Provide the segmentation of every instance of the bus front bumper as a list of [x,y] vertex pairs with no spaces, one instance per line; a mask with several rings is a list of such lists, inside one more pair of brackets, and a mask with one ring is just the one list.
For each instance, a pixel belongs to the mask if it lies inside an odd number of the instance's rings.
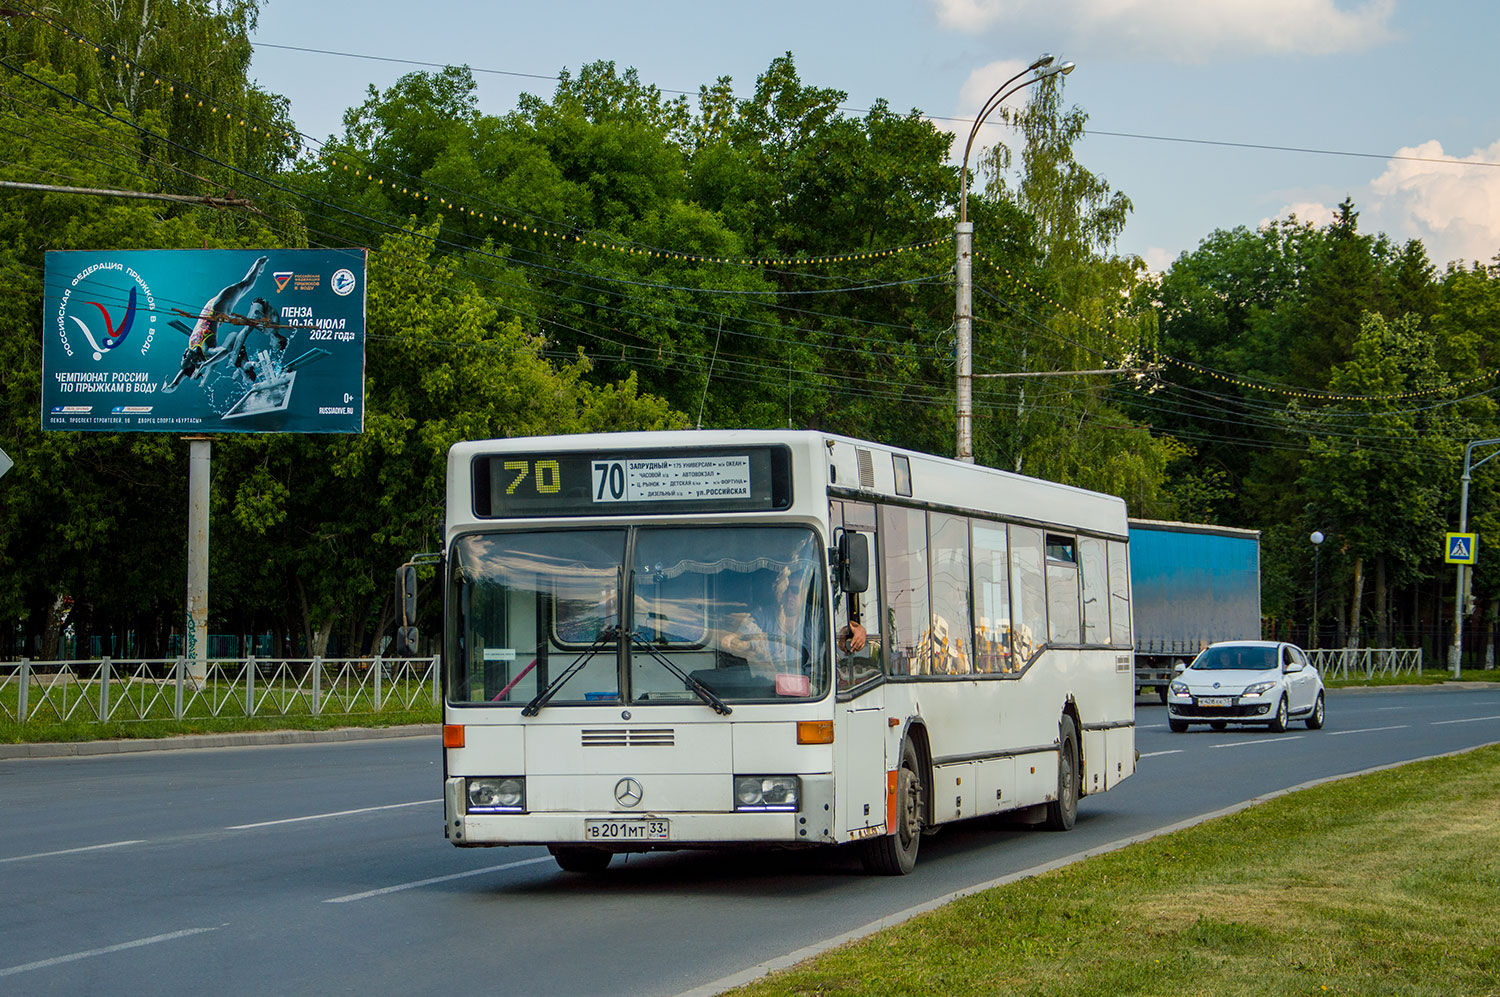
[[579,812],[467,813],[464,802],[465,779],[451,776],[445,783],[445,829],[448,839],[459,848],[503,845],[592,845],[622,851],[763,844],[772,845],[833,844],[833,776],[802,776],[800,810],[793,812],[740,811],[726,812]]

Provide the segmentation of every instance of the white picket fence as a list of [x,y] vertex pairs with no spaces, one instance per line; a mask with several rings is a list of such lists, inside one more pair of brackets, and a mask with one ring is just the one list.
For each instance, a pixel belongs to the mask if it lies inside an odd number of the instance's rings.
[[111,722],[214,717],[359,715],[413,710],[420,704],[440,704],[440,656],[417,658],[265,658],[221,659],[207,662],[202,678],[195,678],[187,658],[114,660],[109,657],[85,660],[0,662],[0,718],[14,722]]
[[1372,678],[1378,676],[1396,676],[1404,674],[1421,675],[1423,666],[1422,650],[1418,648],[1392,649],[1346,648],[1342,649],[1308,649],[1306,653],[1325,679]]

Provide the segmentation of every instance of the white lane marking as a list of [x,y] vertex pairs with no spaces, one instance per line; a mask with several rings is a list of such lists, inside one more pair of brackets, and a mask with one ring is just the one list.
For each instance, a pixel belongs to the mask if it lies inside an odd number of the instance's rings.
[[1155,724],[1151,725],[1138,725],[1136,729],[1161,729],[1165,727],[1165,724]]
[[127,846],[142,843],[145,839],[136,839],[96,845],[4,858],[0,858],[0,864],[72,854]]
[[0,977],[10,976],[30,971],[47,968],[92,957],[177,939],[217,930],[220,926],[192,928],[108,946],[0,969]]
[[1142,759],[1178,753],[1182,753],[1185,749],[1172,749],[1162,751],[1147,753],[1140,756]]
[[1215,748],[1234,748],[1280,742],[1291,740],[1300,739],[1306,735],[1292,735],[1288,736],[1251,740],[1239,742],[1212,745]]
[[1411,726],[1408,724],[1398,725],[1328,732],[1327,736],[1338,736],[1342,735],[1403,729],[1407,729]]
[[1395,706],[1397,707],[1375,708],[1373,711],[1377,712],[1400,711],[1407,709],[1407,707],[1401,706]]
[[239,830],[324,819],[401,808],[442,803],[441,798],[388,805],[376,806],[326,813],[231,826],[225,830]]
[[550,855],[500,865],[416,881],[325,900],[324,903],[345,903],[459,879],[507,870],[540,863],[553,861]]
[[1433,725],[1443,725],[1496,720],[1500,720],[1500,715],[1493,716],[1459,719],[1433,722]]

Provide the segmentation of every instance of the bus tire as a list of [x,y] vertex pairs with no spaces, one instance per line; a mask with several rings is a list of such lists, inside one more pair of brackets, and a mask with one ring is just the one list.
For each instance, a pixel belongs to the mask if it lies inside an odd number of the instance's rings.
[[920,772],[920,763],[916,750],[910,741],[903,741],[901,761],[897,773],[897,827],[890,833],[864,842],[860,859],[867,872],[883,875],[904,875],[910,873],[915,866],[921,838],[925,804],[925,784]]
[[1072,717],[1064,716],[1060,722],[1058,780],[1057,799],[1047,804],[1044,825],[1049,830],[1067,831],[1072,828],[1076,820],[1080,783],[1079,757],[1076,728]]
[[549,851],[559,867],[563,872],[592,874],[604,871],[612,861],[613,853],[602,849],[586,847],[548,846]]

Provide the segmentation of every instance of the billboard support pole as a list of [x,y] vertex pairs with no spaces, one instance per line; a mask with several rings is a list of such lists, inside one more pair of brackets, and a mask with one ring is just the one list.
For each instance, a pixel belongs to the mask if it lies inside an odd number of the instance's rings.
[[183,437],[190,445],[188,489],[188,549],[186,611],[184,642],[184,654],[190,677],[201,684],[207,676],[210,481],[212,440],[206,436]]

